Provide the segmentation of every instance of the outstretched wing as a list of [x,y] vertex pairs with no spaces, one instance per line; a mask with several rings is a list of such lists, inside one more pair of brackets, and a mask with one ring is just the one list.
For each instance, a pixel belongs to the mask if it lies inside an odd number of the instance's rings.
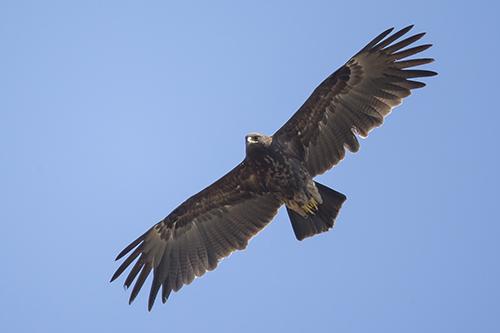
[[318,86],[299,110],[273,136],[273,142],[277,142],[290,152],[303,159],[311,175],[315,176],[328,170],[344,158],[346,148],[353,153],[359,150],[359,143],[355,134],[366,137],[370,130],[381,125],[392,109],[401,103],[403,98],[409,96],[411,89],[424,87],[425,83],[409,80],[413,78],[432,76],[438,74],[432,71],[413,69],[407,69],[432,62],[431,58],[405,59],[429,48],[431,44],[427,44],[404,49],[424,36],[424,33],[417,34],[395,43],[401,37],[407,33],[413,26],[409,26],[389,36],[393,29],[386,30],[369,43],[343,66],[332,74]]
[[162,301],[165,303],[171,291],[178,291],[183,285],[191,283],[193,279],[216,267],[220,259],[228,256],[231,252],[245,248],[249,240],[272,220],[281,204],[275,197],[258,189],[253,182],[253,171],[243,162],[213,184],[184,202],[162,221],[158,223],[128,246],[117,257],[117,261],[134,249],[128,256],[114,274],[111,281],[115,280],[137,258],[124,283],[127,288],[136,280],[130,296],[130,303],[134,300],[151,271],[153,271],[153,280],[150,292],[148,308],[151,309],[157,294],[162,286]]

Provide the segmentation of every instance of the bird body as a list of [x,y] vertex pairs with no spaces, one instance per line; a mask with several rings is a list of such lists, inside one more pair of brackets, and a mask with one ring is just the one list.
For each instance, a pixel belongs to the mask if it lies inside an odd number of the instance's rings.
[[356,152],[360,148],[357,136],[366,137],[371,130],[381,125],[385,117],[410,94],[413,89],[425,87],[424,83],[411,79],[437,75],[432,71],[412,68],[432,62],[431,58],[406,59],[429,48],[430,44],[406,48],[423,37],[423,32],[397,41],[413,27],[409,26],[391,34],[394,29],[388,29],[376,37],[337,70],[325,79],[291,118],[271,136],[254,133],[246,135],[246,155],[243,161],[216,182],[191,197],[130,244],[117,256],[117,260],[126,257],[112,277],[112,281],[119,277],[128,267],[132,266],[124,283],[127,288],[135,281],[130,297],[129,303],[135,299],[149,274],[153,271],[153,279],[149,295],[148,309],[151,309],[160,290],[162,301],[166,302],[171,292],[178,290],[206,272],[215,269],[219,261],[234,251],[244,249],[250,240],[272,220],[281,206],[285,204],[296,238],[300,240],[324,232],[332,228],[342,205],[346,199],[345,195],[314,181],[314,177],[330,169],[345,157],[346,150]]
[[288,207],[304,217],[314,212],[317,205],[322,203],[322,199],[311,176],[302,161],[285,150],[277,141],[273,141],[271,137],[260,134],[250,134],[246,136],[246,156],[243,163],[252,169],[252,173],[256,175],[254,180],[257,188],[275,195],[277,199]]

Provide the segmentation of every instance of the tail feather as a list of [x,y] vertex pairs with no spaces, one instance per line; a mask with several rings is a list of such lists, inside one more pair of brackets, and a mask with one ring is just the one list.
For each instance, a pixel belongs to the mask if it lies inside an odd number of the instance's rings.
[[287,207],[287,211],[296,237],[299,240],[327,231],[333,227],[337,216],[343,203],[346,199],[345,195],[316,182],[316,185],[323,200],[323,203],[319,205],[317,211],[313,214],[303,217]]

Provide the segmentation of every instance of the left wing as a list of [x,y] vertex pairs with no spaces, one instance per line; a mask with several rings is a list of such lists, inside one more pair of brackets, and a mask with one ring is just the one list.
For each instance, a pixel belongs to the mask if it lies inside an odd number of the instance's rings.
[[386,30],[374,39],[317,87],[300,109],[273,136],[273,142],[277,142],[285,149],[304,161],[312,177],[328,170],[344,158],[346,148],[352,152],[357,152],[360,146],[355,134],[366,137],[370,130],[381,125],[392,109],[401,103],[403,98],[409,96],[411,89],[425,87],[424,83],[409,79],[437,75],[434,71],[406,69],[429,63],[434,59],[424,58],[406,60],[406,58],[426,50],[430,44],[403,49],[423,37],[424,33],[417,34],[396,43],[394,42],[408,32],[413,26],[409,26],[387,37],[393,29]]
[[256,190],[252,183],[253,173],[243,161],[226,175],[205,189],[184,202],[162,221],[158,223],[129,245],[116,257],[117,261],[136,248],[123,262],[114,274],[111,281],[118,277],[137,259],[123,284],[128,288],[136,280],[130,297],[129,304],[135,299],[149,274],[153,270],[153,280],[149,296],[148,308],[150,311],[161,286],[162,288],[162,301],[165,303],[171,291],[178,291],[183,285],[190,284],[194,279],[215,268],[220,260],[236,250],[244,249],[251,238],[268,224],[276,214],[282,203],[271,194]]

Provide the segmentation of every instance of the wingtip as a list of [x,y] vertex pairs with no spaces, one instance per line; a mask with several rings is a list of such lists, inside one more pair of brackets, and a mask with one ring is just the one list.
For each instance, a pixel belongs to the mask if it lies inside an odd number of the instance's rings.
[[403,35],[407,34],[409,31],[413,29],[414,25],[412,24],[410,25],[409,25],[403,28],[397,32],[398,34]]
[[420,49],[419,52],[422,52],[432,47],[434,45],[430,43],[426,43],[428,44],[424,44],[420,46],[416,46]]
[[115,280],[117,280],[115,279],[119,276],[118,275],[116,271],[111,278],[109,282],[110,283],[111,283]]
[[124,257],[129,251],[126,251],[124,250],[122,251],[116,256],[115,261],[117,261]]
[[147,231],[142,235],[136,239],[131,243],[117,255],[115,261],[119,260],[123,257],[133,249],[137,247],[140,243],[142,243],[144,239],[148,233],[151,229],[150,229]]
[[384,39],[387,35],[388,35],[394,31],[395,27],[391,27],[387,29],[380,34],[381,37],[382,35]]
[[426,35],[426,32],[422,32],[418,33],[414,35],[415,41],[419,40],[420,39]]
[[124,284],[125,289],[128,290],[133,282],[133,279],[128,279],[128,276],[127,279]]
[[171,292],[171,289],[170,288],[166,288],[162,290],[162,302],[164,305],[167,301]]
[[420,89],[426,86],[426,83],[418,81],[408,80],[406,81],[410,83],[414,86],[410,89]]
[[418,52],[422,52],[432,47],[434,45],[430,43],[426,44],[424,44],[420,46],[420,51]]

